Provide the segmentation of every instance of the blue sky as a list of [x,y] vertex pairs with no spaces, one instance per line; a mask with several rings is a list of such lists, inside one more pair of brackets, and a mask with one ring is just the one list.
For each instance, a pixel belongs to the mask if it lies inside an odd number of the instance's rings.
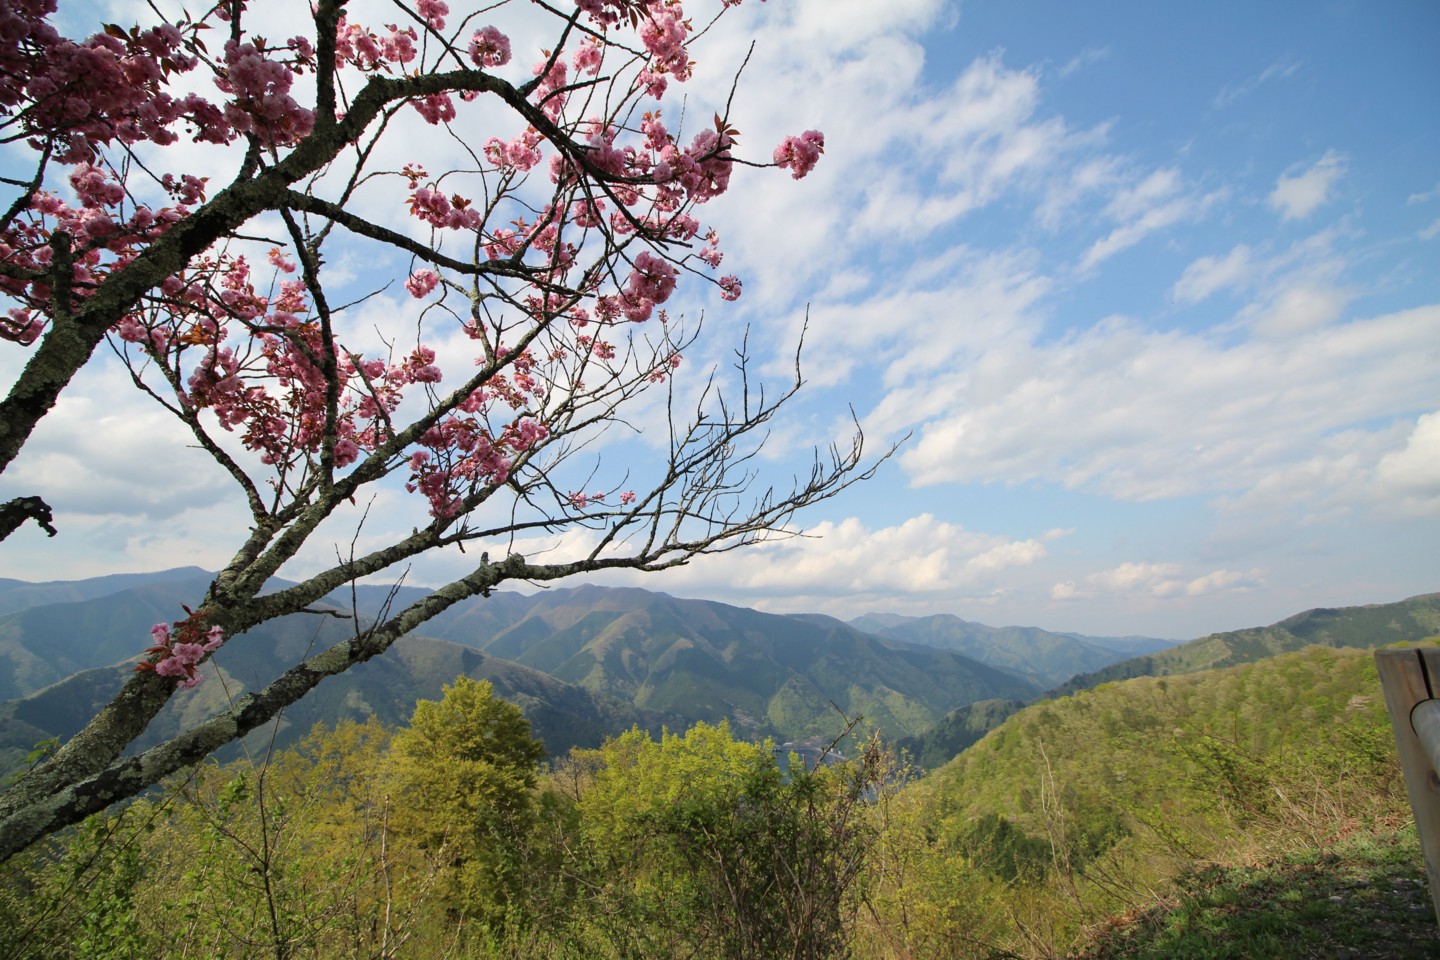
[[[909,436],[875,479],[801,518],[812,536],[700,561],[683,570],[621,582],[784,612],[952,614],[989,623],[1182,638],[1274,621],[1309,607],[1388,601],[1440,589],[1440,108],[1440,7],[1430,2],[1182,4],[891,0],[881,16],[872,0],[773,0],[743,5],[704,40],[689,103],[702,117],[723,96],[752,36],[757,42],[732,112],[746,150],[762,158],[782,135],[814,127],[826,133],[826,157],[801,183],[775,171],[744,171],[711,216],[747,292],[734,306],[691,290],[684,306],[706,317],[704,340],[686,358],[695,370],[724,361],[745,324],[763,367],[780,378],[808,312],[805,391],[773,433],[764,468],[783,480],[798,454],[840,436],[851,406],[877,448]],[[204,467],[178,468],[149,413],[118,417],[116,372],[96,364],[0,490],[7,495],[44,483],[61,501],[62,538],[19,534],[0,553],[0,575],[41,579],[224,561],[241,516]],[[417,564],[410,582],[437,582],[466,568],[457,555]],[[109,417],[107,430],[80,456],[66,427]],[[644,440],[610,444],[604,456],[639,470]],[[306,562],[334,556],[322,543]]]

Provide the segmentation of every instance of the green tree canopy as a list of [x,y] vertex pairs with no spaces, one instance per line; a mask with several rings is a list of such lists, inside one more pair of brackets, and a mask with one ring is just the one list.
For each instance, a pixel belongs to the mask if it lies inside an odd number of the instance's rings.
[[391,744],[396,828],[444,866],[440,892],[453,912],[498,922],[514,901],[515,879],[524,862],[524,852],[535,817],[533,790],[544,747],[530,736],[530,724],[517,707],[495,697],[490,683],[461,676],[444,689],[441,701],[419,701],[409,727],[396,733]]

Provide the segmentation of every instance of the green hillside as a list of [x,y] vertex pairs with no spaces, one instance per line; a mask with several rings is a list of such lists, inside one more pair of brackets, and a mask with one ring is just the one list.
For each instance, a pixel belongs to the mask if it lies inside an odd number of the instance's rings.
[[1370,734],[1387,722],[1371,651],[1351,648],[1312,647],[1251,664],[1168,677],[1145,677],[1105,685],[1056,700],[1037,703],[1016,714],[934,776],[932,786],[952,820],[1010,811],[1018,822],[1040,829],[1038,798],[1044,781],[1053,781],[1068,796],[1113,810],[1196,810],[1213,808],[1217,800],[1259,803],[1261,799],[1243,796],[1245,768],[1279,758],[1301,758]]
[[972,880],[1017,929],[1046,927],[1048,942],[1062,945],[1107,917],[1130,912],[1200,864],[1274,855],[1288,848],[1322,845],[1348,830],[1403,821],[1408,809],[1371,651],[1350,647],[1313,647],[1234,667],[1110,683],[1023,709],[919,785],[927,824],[944,856],[970,867]]
[[1104,683],[1144,676],[1169,676],[1248,663],[1315,645],[1372,649],[1397,643],[1414,643],[1440,633],[1440,593],[1431,593],[1394,603],[1306,611],[1270,626],[1213,634],[1168,649],[1129,659],[1095,671],[1079,675],[1052,690],[1057,697]]

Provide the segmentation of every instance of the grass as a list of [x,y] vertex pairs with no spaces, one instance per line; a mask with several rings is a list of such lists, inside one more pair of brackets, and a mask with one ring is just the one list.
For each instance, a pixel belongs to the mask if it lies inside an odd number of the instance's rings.
[[1403,828],[1377,828],[1321,849],[1307,848],[1258,865],[1208,867],[1181,880],[1174,900],[1142,913],[1112,920],[1074,960],[1319,960],[1408,960],[1440,956],[1440,932],[1426,882],[1424,864],[1412,824]]

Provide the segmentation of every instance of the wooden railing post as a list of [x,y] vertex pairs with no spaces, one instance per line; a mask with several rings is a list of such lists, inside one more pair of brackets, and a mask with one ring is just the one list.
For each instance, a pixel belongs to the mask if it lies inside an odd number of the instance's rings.
[[1424,857],[1434,909],[1440,924],[1440,778],[1436,765],[1440,758],[1440,648],[1377,650],[1375,657]]

